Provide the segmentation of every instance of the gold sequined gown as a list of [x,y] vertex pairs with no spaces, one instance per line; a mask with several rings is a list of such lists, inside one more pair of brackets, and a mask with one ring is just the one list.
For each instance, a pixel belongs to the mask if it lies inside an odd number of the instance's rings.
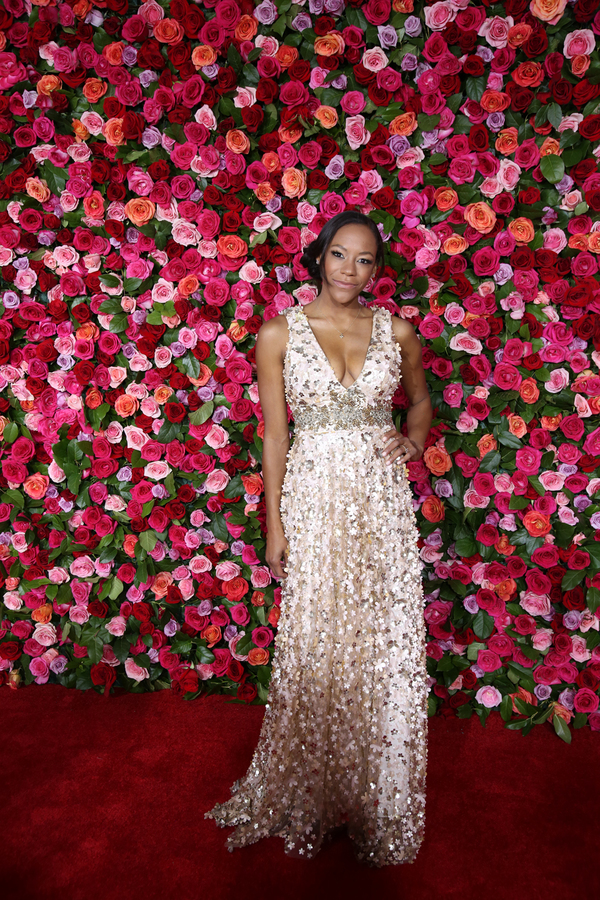
[[247,773],[231,787],[231,798],[205,814],[223,826],[237,826],[225,842],[231,851],[270,835],[283,836],[287,855],[311,858],[334,829],[345,824],[359,860],[376,867],[414,861],[424,835],[427,746],[427,686],[421,571],[411,494],[403,465],[388,465],[377,453],[384,445],[380,435],[392,426],[391,401],[400,377],[400,350],[393,337],[390,312],[374,307],[371,339],[362,373],[348,389],[340,384],[301,307],[285,309],[289,333],[284,369],[286,397],[295,419],[295,437],[289,453],[281,504],[282,521],[289,544],[288,577],[282,581],[281,613],[272,664],[272,677],[260,737]]

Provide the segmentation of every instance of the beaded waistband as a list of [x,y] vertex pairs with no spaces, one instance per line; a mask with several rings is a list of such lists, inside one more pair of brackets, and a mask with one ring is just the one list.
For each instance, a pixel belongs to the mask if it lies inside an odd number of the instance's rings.
[[308,407],[296,409],[294,415],[295,431],[313,431],[360,430],[375,427],[393,427],[390,405],[370,407],[365,407],[349,404],[332,404],[322,407]]

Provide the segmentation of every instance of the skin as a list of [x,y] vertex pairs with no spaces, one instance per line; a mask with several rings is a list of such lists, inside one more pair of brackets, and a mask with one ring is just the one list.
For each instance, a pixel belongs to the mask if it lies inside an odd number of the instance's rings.
[[[349,387],[361,374],[371,337],[373,312],[359,304],[358,299],[376,269],[376,239],[367,226],[347,225],[337,231],[324,255],[322,289],[315,300],[303,308],[315,336],[328,358],[335,376],[344,387]],[[266,560],[276,578],[285,578],[288,546],[284,533],[279,509],[290,441],[284,387],[283,368],[288,332],[285,316],[276,316],[261,326],[256,345],[256,356],[259,397],[264,417],[263,468],[268,533]],[[422,365],[421,344],[412,326],[400,317],[392,316],[393,336],[400,346],[402,358],[401,381],[410,403],[406,418],[408,438],[393,428],[384,433],[387,443],[382,453],[388,464],[418,460],[422,455],[432,419],[432,408]]]

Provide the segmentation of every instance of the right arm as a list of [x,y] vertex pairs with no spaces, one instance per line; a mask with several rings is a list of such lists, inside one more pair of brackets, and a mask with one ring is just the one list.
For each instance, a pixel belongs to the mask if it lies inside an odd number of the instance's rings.
[[262,468],[265,495],[267,526],[267,537],[266,560],[275,576],[279,578],[287,577],[283,567],[286,558],[288,542],[285,537],[280,512],[280,505],[289,447],[289,428],[283,378],[283,363],[288,335],[287,322],[284,316],[277,316],[263,324],[258,334],[255,352],[259,397],[264,420],[264,430]]

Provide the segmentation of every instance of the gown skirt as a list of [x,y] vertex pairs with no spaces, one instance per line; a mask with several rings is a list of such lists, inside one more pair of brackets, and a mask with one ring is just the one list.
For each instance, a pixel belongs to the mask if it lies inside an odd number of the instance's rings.
[[204,814],[223,826],[236,826],[226,840],[229,851],[274,834],[283,838],[288,856],[313,858],[335,829],[343,825],[352,841],[357,860],[375,867],[414,861],[424,836],[427,747],[427,683],[422,585],[416,521],[405,465],[389,464],[378,454],[385,445],[381,435],[392,427],[391,400],[400,379],[400,349],[393,336],[390,312],[374,306],[371,338],[362,372],[348,389],[338,381],[301,307],[285,309],[289,332],[284,367],[285,396],[294,416],[295,436],[289,452],[282,493],[281,514],[288,545],[288,577],[282,580],[281,611],[272,662],[272,678],[259,739],[247,773],[231,786],[231,798]]

